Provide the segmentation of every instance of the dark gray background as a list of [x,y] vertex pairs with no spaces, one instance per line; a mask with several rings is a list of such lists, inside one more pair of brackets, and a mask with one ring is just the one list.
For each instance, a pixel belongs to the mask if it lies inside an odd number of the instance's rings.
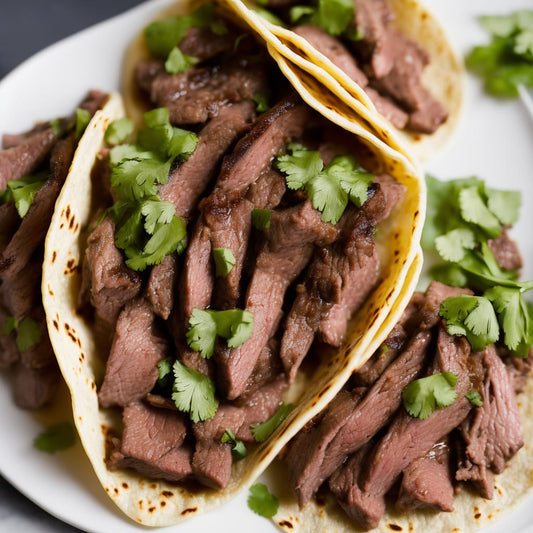
[[[49,45],[67,36],[142,3],[142,0],[0,0],[0,79],[27,58]],[[79,530],[63,524],[47,514],[21,495],[0,476],[0,530],[5,531],[23,531],[27,533],[75,533]]]

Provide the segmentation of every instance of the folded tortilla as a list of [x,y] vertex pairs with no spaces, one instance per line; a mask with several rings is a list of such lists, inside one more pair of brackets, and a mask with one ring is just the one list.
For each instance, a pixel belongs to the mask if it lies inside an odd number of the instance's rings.
[[398,129],[383,116],[379,114],[371,100],[359,85],[329,59],[301,36],[266,19],[254,7],[261,7],[261,2],[250,0],[222,0],[225,4],[246,21],[269,45],[290,62],[313,77],[330,92],[339,98],[351,111],[352,116],[370,123],[372,132],[387,144],[398,150],[415,163],[427,161],[445,146],[458,124],[461,112],[463,96],[463,65],[438,21],[431,13],[416,0],[389,0],[394,16],[390,25],[420,45],[429,54],[430,62],[423,72],[423,84],[448,112],[448,119],[432,134],[424,134]]
[[[364,121],[353,120],[347,108],[345,116],[337,111],[346,107],[333,95],[317,100],[323,89],[312,77],[299,78],[290,64],[285,72],[309,104],[338,125],[357,136],[368,148],[368,155],[363,164],[374,172],[387,172],[407,188],[400,204],[394,208],[393,214],[381,225],[377,241],[382,265],[379,284],[355,317],[345,342],[334,358],[321,364],[311,376],[302,374],[288,390],[283,400],[297,406],[269,439],[251,450],[246,458],[233,464],[231,480],[225,490],[217,492],[206,488],[192,491],[175,483],[148,479],[130,470],[110,471],[106,466],[110,437],[121,433],[122,423],[120,411],[99,407],[97,391],[103,377],[106,354],[99,353],[96,334],[89,324],[76,310],[81,278],[81,263],[84,253],[81,235],[93,216],[89,200],[92,194],[91,170],[101,147],[108,124],[124,114],[120,96],[114,95],[105,107],[95,115],[80,143],[76,157],[57,204],[46,241],[42,289],[50,336],[63,374],[72,396],[74,418],[83,445],[98,477],[108,495],[124,513],[137,523],[149,526],[163,526],[173,524],[219,505],[250,485],[274,459],[284,446],[308,420],[324,408],[340,389],[355,369],[359,368],[382,342],[403,311],[414,291],[421,267],[419,243],[425,212],[425,191],[423,178],[414,166],[401,154],[392,149],[367,129]],[[185,13],[191,4],[179,2],[172,11]],[[132,56],[139,58],[137,42],[133,47],[125,68],[127,73]],[[135,108],[135,99],[126,96],[129,111]]]

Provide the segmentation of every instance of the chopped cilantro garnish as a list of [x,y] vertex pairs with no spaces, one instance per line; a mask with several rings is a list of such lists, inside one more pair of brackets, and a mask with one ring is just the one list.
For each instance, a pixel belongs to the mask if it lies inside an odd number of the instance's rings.
[[443,301],[440,307],[440,315],[446,319],[447,331],[450,335],[462,335],[466,336],[474,351],[482,351],[487,345],[497,341],[500,333],[498,321],[493,306],[487,298],[477,296],[461,295],[448,298]]
[[271,216],[272,212],[268,209],[256,209],[258,208],[252,210],[252,225],[255,229],[262,230],[267,230],[270,226],[271,220]]
[[198,63],[199,59],[195,57],[184,54],[178,47],[174,47],[171,51],[165,63],[165,69],[167,73],[172,74],[177,74],[186,71],[189,67],[194,65]]
[[188,344],[193,350],[197,351],[205,358],[210,358],[214,352],[216,337],[219,336],[227,339],[227,345],[232,348],[237,347],[244,343],[251,335],[253,327],[253,316],[251,312],[239,309],[233,309],[221,311],[194,309],[189,320],[189,328],[186,334]]
[[403,404],[408,413],[412,416],[422,420],[427,418],[437,409],[446,407],[451,405],[455,402],[457,395],[454,388],[457,382],[457,376],[449,372],[444,372],[415,380],[405,387],[402,393]]
[[12,317],[7,317],[3,323],[2,332],[4,335],[8,335],[16,331],[16,344],[19,351],[22,352],[27,350],[39,344],[42,339],[41,331],[37,322],[35,322],[31,317],[25,317],[20,321]]
[[83,134],[91,119],[91,116],[88,110],[80,108],[76,108],[76,121],[75,126],[76,136],[78,140]]
[[228,32],[227,27],[222,19],[215,16],[213,4],[208,3],[201,6],[190,14],[182,16],[168,18],[151,23],[145,30],[145,36],[146,42],[151,54],[164,58],[168,56],[174,47],[177,47],[190,28],[196,28],[209,27],[214,34],[222,35]]
[[291,144],[287,146],[290,153],[279,157],[275,161],[276,167],[286,175],[287,186],[292,189],[305,189],[312,203],[313,207],[321,212],[323,221],[336,224],[344,212],[349,200],[359,207],[367,200],[367,191],[374,178],[373,174],[369,173],[356,163],[355,159],[351,156],[336,156],[326,168],[324,168],[319,152],[308,150],[299,144]]
[[63,133],[62,119],[61,118],[57,118],[50,121],[50,126],[53,132],[56,137],[60,137]]
[[123,142],[133,133],[134,129],[133,123],[130,119],[126,118],[122,118],[114,121],[110,123],[105,133],[105,140],[108,144],[115,145]]
[[269,22],[270,23],[282,27],[286,27],[282,20],[269,10],[259,7],[255,6],[252,7],[252,11]]
[[481,407],[483,405],[483,401],[481,395],[478,391],[472,390],[465,394],[465,397],[469,400],[471,404],[477,407]]
[[173,366],[174,380],[172,398],[176,406],[179,410],[188,414],[193,422],[200,422],[212,418],[215,414],[217,410],[219,402],[215,397],[215,387],[212,381],[206,376],[194,370],[187,367],[178,361],[176,361]]
[[281,423],[290,413],[294,407],[292,404],[285,404],[283,403],[274,414],[271,418],[264,422],[259,424],[251,424],[251,430],[256,442],[263,442],[267,440]]
[[267,518],[271,518],[278,512],[279,504],[278,498],[274,495],[270,493],[266,485],[261,483],[256,483],[250,487],[249,492],[248,501],[247,499],[248,506],[252,511],[261,516]]
[[34,439],[34,446],[39,450],[51,454],[68,448],[74,446],[76,439],[76,432],[72,422],[64,422],[52,426],[48,428]]
[[291,22],[293,23],[317,25],[328,33],[333,36],[338,36],[346,32],[349,28],[354,19],[354,4],[352,0],[318,0],[318,6],[295,6],[291,8],[290,13]]
[[7,182],[7,185],[5,201],[13,201],[20,217],[23,218],[27,213],[34,199],[35,195],[40,189],[48,177],[48,172],[41,172],[37,174],[29,176],[24,176],[16,180],[11,180]]
[[215,273],[216,277],[226,277],[230,273],[234,266],[236,261],[233,252],[228,248],[213,248],[213,254],[215,265]]
[[235,460],[239,460],[244,458],[247,454],[247,449],[244,443],[240,440],[236,439],[235,435],[231,429],[226,429],[225,432],[221,438],[221,443],[231,443],[232,447],[232,455]]
[[484,86],[487,92],[495,96],[508,97],[518,96],[518,86],[533,87],[533,10],[523,10],[507,15],[480,17],[480,24],[492,35],[492,41],[487,45],[474,47],[466,58],[466,64],[469,69],[484,79]]
[[269,102],[268,104],[269,98],[269,96],[263,93],[257,93],[253,96],[253,100],[256,104],[256,109],[258,113],[262,113],[270,109]]

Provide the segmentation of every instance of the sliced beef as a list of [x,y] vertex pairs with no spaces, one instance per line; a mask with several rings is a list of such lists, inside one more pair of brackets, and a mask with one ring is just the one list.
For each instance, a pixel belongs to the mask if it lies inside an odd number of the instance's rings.
[[2,254],[5,248],[9,243],[12,237],[19,225],[21,220],[19,216],[14,203],[11,202],[0,205],[0,227],[2,230],[0,233],[0,254]]
[[271,164],[272,159],[283,151],[288,143],[301,137],[306,128],[310,127],[311,112],[309,108],[303,104],[297,95],[292,94],[261,115],[247,135],[238,142],[232,154],[223,161],[221,173],[217,181],[217,188],[209,200],[215,207],[234,202],[238,199],[242,198],[246,191]]
[[213,32],[210,27],[192,27],[187,30],[187,32],[178,45],[180,50],[185,54],[196,58],[202,61],[210,59],[224,52],[232,52],[235,45],[235,39],[239,36],[236,32],[231,30],[222,34]]
[[489,247],[495,256],[497,262],[500,267],[506,270],[512,271],[520,269],[523,264],[522,258],[515,241],[509,237],[507,229],[504,229],[501,235],[494,239],[490,239],[488,242]]
[[[365,92],[374,105],[377,111],[394,125],[397,129],[405,129],[409,122],[414,123],[413,113],[411,116],[394,103],[394,101],[387,97],[382,95],[377,91],[371,87],[367,85]],[[412,129],[417,130],[424,129],[420,126],[416,127],[416,123],[411,125]]]
[[525,391],[528,379],[530,375],[533,364],[533,349],[530,350],[527,358],[519,358],[505,349],[501,349],[501,346],[497,346],[498,353],[504,362],[510,377],[515,393],[518,394]]
[[167,344],[165,340],[157,334],[154,324],[154,316],[150,305],[143,299],[137,299],[128,303],[118,317],[113,343],[106,367],[105,377],[98,394],[100,404],[104,407],[115,405],[125,406],[134,401],[143,398],[154,386],[158,378],[158,372],[157,363],[166,357]]
[[145,296],[152,306],[154,313],[165,320],[169,317],[174,305],[174,297],[175,281],[177,277],[178,262],[176,256],[172,254],[166,256],[161,263],[153,267],[149,276],[145,291]]
[[368,85],[368,79],[359,67],[355,58],[345,46],[336,38],[332,36],[318,26],[308,25],[303,25],[292,28],[293,31],[308,41],[313,47],[319,51],[363,89]]
[[[0,299],[0,369],[8,368],[17,362],[20,356],[16,343],[16,338],[15,333],[5,334],[3,330],[5,322],[8,318],[12,316],[8,309],[4,305],[2,299]],[[2,296],[0,292],[0,296]]]
[[174,206],[177,214],[188,221],[197,205],[199,199],[213,178],[225,154],[234,142],[246,132],[255,116],[255,105],[251,102],[244,102],[234,105],[221,106],[218,115],[210,120],[198,135],[198,144],[194,153],[185,161],[178,166],[175,171],[170,174],[167,184],[160,186],[158,194],[161,200],[171,202]]
[[6,306],[10,311],[10,315],[15,317],[18,320],[31,313],[34,308],[41,306],[40,291],[42,263],[42,257],[37,258],[32,258],[22,269],[18,275],[13,279],[5,280],[0,286],[0,297]]
[[395,59],[394,50],[395,44],[390,35],[390,32],[387,26],[394,16],[387,0],[357,0],[355,8],[355,22],[356,28],[362,37],[357,43],[357,49],[364,59],[370,74],[375,77],[380,78],[388,74],[393,67]]
[[422,83],[422,75],[424,67],[429,63],[429,58],[426,52],[416,43],[394,29],[389,29],[388,34],[394,44],[393,53],[393,64],[391,69],[386,75],[373,78],[370,84],[382,94],[389,96],[411,113],[409,124],[411,129],[425,133],[433,133],[439,125],[446,121],[448,115],[440,103],[436,101]]
[[453,337],[447,334],[444,326],[440,324],[435,358],[430,373],[443,372],[451,372],[459,378],[455,388],[458,397],[452,405],[435,411],[426,419],[413,418],[404,411],[400,411],[368,459],[366,471],[359,477],[359,485],[353,489],[353,504],[350,509],[350,515],[366,528],[376,527],[385,509],[385,496],[405,468],[415,459],[428,453],[434,445],[465,419],[472,407],[465,395],[470,388],[468,358],[470,354],[470,345],[464,337]]
[[522,447],[524,442],[521,427],[521,423],[516,398],[511,380],[504,364],[496,352],[494,345],[489,345],[482,353],[482,363],[485,370],[485,378],[481,386],[481,394],[483,401],[483,406],[475,408],[469,417],[461,426],[460,430],[466,446],[459,463],[459,467],[456,473],[456,479],[463,481],[472,481],[484,498],[493,498],[493,485],[486,469],[491,469],[496,473],[501,473],[505,468],[509,459]]
[[435,444],[428,453],[410,463],[403,472],[401,487],[396,506],[400,510],[409,512],[415,509],[427,508],[439,511],[452,512],[453,508],[454,488],[450,468],[450,450],[447,439]]
[[57,139],[51,128],[47,128],[41,131],[37,131],[19,144],[10,148],[0,151],[0,192],[6,189],[8,181],[18,179],[25,175],[30,174],[37,170],[46,159],[53,147]]
[[279,172],[272,168],[266,168],[260,175],[255,182],[251,184],[247,192],[246,197],[253,205],[255,209],[274,209],[279,205],[287,189],[285,177]]
[[99,90],[93,89],[88,92],[87,95],[78,107],[84,109],[88,111],[91,117],[95,114],[97,110],[101,109],[104,105],[109,95]]
[[141,278],[139,274],[126,266],[122,253],[115,245],[115,227],[113,221],[107,216],[91,233],[88,238],[83,262],[81,298],[82,301],[88,295],[97,315],[110,324],[114,324],[119,313],[125,304],[137,296],[141,289]]
[[61,375],[57,367],[34,368],[28,367],[22,364],[18,364],[15,370],[12,384],[13,388],[14,401],[20,407],[26,409],[38,409],[50,403],[53,398],[61,379]]
[[24,267],[30,259],[36,249],[43,241],[49,226],[57,197],[66,178],[72,161],[76,144],[76,137],[72,134],[56,143],[52,152],[50,162],[51,175],[37,192],[29,209],[11,240],[4,250],[0,258],[0,276],[6,279],[13,279]]
[[363,398],[358,394],[343,393],[327,411],[322,422],[290,449],[287,462],[290,473],[290,483],[298,499],[300,506],[304,506],[322,483],[326,479],[342,464],[347,456],[356,451],[367,442],[382,428],[388,423],[401,404],[401,393],[407,384],[419,377],[423,369],[432,336],[429,331],[419,331],[411,340],[404,351],[387,369]]
[[205,123],[208,119],[217,116],[220,106],[252,99],[254,95],[263,92],[268,85],[268,77],[267,72],[262,63],[241,64],[237,62],[209,67],[191,67],[179,74],[168,74],[161,62],[148,62],[138,64],[136,75],[139,85],[148,93],[153,104],[159,107],[168,107],[171,123],[177,125]]
[[239,347],[221,353],[217,359],[217,363],[228,399],[234,399],[241,395],[263,349],[273,332],[273,328],[282,306],[285,293],[288,287],[302,271],[310,260],[315,245],[327,245],[337,238],[337,229],[329,223],[324,223],[319,212],[313,208],[308,200],[301,204],[282,211],[272,213],[270,228],[266,231],[266,242],[257,259],[252,279],[247,291],[245,308],[253,314],[254,318],[253,332],[250,338]]
[[193,455],[192,466],[195,478],[203,484],[211,488],[219,490],[224,489],[227,485],[231,476],[232,459],[231,446],[229,443],[224,443],[213,441],[198,441]]
[[172,481],[178,481],[192,473],[192,452],[189,446],[185,442],[187,428],[185,416],[180,413],[148,406],[140,402],[133,402],[123,409],[123,416],[124,428],[120,450],[113,453],[108,462],[108,467],[112,469],[121,468],[131,468],[150,478],[162,478]]

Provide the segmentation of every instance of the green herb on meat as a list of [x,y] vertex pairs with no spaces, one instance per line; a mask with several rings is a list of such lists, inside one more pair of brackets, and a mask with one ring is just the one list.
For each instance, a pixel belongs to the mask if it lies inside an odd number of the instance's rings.
[[215,273],[216,277],[226,277],[230,273],[234,266],[236,261],[233,252],[228,248],[213,248],[213,254],[215,265]]
[[23,352],[39,344],[42,340],[42,336],[39,324],[29,317],[25,317],[18,321],[15,317],[7,317],[4,322],[2,329],[2,333],[6,336],[16,331],[16,344],[19,352]]
[[345,33],[349,30],[354,19],[354,2],[350,0],[318,0],[317,6],[305,6],[297,5],[291,8],[290,13],[290,19],[293,24],[310,24],[318,26],[328,33],[333,36],[338,36]]
[[247,454],[247,449],[244,443],[240,440],[236,439],[235,435],[231,429],[226,429],[224,433],[221,438],[221,443],[230,443],[232,446],[232,455],[235,460],[240,460],[244,458]]
[[257,208],[252,210],[252,226],[256,229],[261,230],[265,230],[270,228],[271,218],[271,214],[272,214],[271,210],[267,209],[259,209]]
[[215,396],[215,387],[213,383],[209,378],[198,372],[187,367],[178,361],[176,361],[173,366],[174,382],[172,390],[172,398],[177,408],[181,411],[189,414],[191,420],[196,423],[210,419],[215,415],[218,408],[219,403]]
[[256,442],[263,442],[267,440],[281,423],[286,419],[294,407],[292,404],[286,404],[282,403],[282,404],[270,419],[262,423],[251,425],[251,430]]
[[186,225],[184,220],[176,215],[174,207],[171,203],[162,201],[157,196],[158,186],[166,183],[173,161],[187,159],[195,150],[198,140],[194,133],[172,126],[169,121],[168,108],[157,108],[144,115],[146,127],[138,132],[136,143],[115,146],[110,152],[111,182],[116,198],[116,202],[109,212],[116,225],[115,244],[125,252],[127,265],[134,270],[143,271],[147,266],[161,263],[165,256],[175,252],[181,253],[186,247]]
[[493,95],[503,97],[514,97],[518,95],[520,86],[533,87],[533,10],[523,10],[507,15],[484,16],[479,19],[482,26],[490,33],[492,40],[488,45],[474,47],[466,57],[466,64],[469,69],[484,79],[484,86],[487,92]]
[[88,110],[80,108],[76,108],[76,118],[75,125],[76,139],[80,139],[88,125],[91,119],[91,115]]
[[282,20],[269,10],[259,7],[255,6],[252,7],[252,11],[266,20],[270,23],[282,27],[286,27]]
[[105,141],[109,144],[114,145],[119,144],[125,142],[128,137],[133,133],[134,129],[133,123],[130,119],[126,118],[122,118],[114,121],[110,123],[105,133]]
[[279,507],[279,501],[277,497],[270,492],[265,484],[257,483],[250,487],[247,503],[249,508],[255,513],[266,518],[271,518],[276,515]]
[[481,396],[479,392],[477,391],[470,391],[464,395],[469,400],[472,405],[476,407],[480,407],[483,405],[483,401]]
[[33,175],[20,177],[20,179],[8,181],[5,195],[2,200],[5,202],[13,202],[20,217],[24,218],[33,202],[35,196],[47,179],[49,175],[49,173],[45,171]]
[[199,59],[195,57],[184,54],[178,47],[174,47],[170,53],[165,63],[165,70],[170,74],[178,74],[185,71],[190,67],[198,63]]
[[289,153],[278,157],[275,161],[275,166],[286,175],[287,186],[294,190],[301,189],[305,190],[314,208],[322,212],[322,220],[333,224],[337,223],[350,201],[359,207],[366,201],[368,188],[373,181],[374,176],[358,165],[352,156],[336,156],[325,169],[319,152],[309,150],[298,144],[288,144]]
[[427,418],[437,409],[443,408],[452,405],[458,396],[454,389],[457,382],[457,376],[449,372],[444,372],[415,380],[405,387],[402,393],[403,404],[408,413],[412,416],[423,420]]
[[221,337],[227,340],[227,345],[231,348],[237,347],[244,343],[251,335],[253,327],[253,315],[251,312],[239,309],[233,309],[221,311],[194,309],[189,319],[189,328],[186,335],[188,345],[194,350],[199,352],[203,358],[209,358],[213,355],[217,336]]
[[64,422],[52,426],[48,428],[34,439],[34,447],[41,451],[52,454],[58,451],[64,450],[74,446],[76,439],[76,430],[71,422]]
[[262,113],[270,109],[269,100],[269,96],[263,93],[258,93],[253,96],[253,101],[254,101],[256,105],[256,109],[258,113]]

